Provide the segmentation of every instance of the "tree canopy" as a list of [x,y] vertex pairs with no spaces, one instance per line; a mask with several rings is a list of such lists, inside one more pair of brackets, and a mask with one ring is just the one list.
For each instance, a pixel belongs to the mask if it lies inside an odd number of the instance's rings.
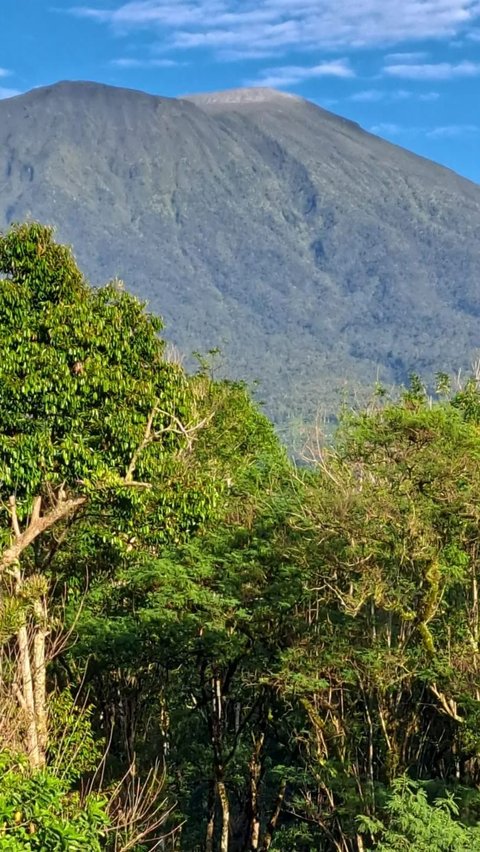
[[480,767],[479,582],[480,394],[475,375],[452,392],[444,376],[433,399],[416,379],[393,399],[378,392],[365,410],[344,412],[333,442],[314,435],[309,465],[297,468],[287,457],[272,427],[241,384],[213,379],[206,360],[192,376],[167,358],[161,323],[117,281],[95,289],[82,276],[69,249],[56,243],[51,228],[27,223],[0,237],[0,842],[2,849],[218,852],[363,852],[368,849],[480,850]]

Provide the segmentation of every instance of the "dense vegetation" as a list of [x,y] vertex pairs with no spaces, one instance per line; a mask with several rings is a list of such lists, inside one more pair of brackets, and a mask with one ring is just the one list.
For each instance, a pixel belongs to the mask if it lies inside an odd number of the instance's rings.
[[50,229],[35,224],[14,227],[0,239],[0,848],[14,852],[76,850],[218,852],[361,852],[365,850],[480,850],[480,663],[479,648],[480,394],[475,376],[453,390],[442,375],[433,401],[417,379],[394,401],[379,388],[366,410],[344,413],[333,446],[313,435],[306,467],[295,468],[242,385],[212,379],[206,363],[192,377],[166,358],[161,323],[117,283],[95,290],[83,279],[68,249],[55,243]]

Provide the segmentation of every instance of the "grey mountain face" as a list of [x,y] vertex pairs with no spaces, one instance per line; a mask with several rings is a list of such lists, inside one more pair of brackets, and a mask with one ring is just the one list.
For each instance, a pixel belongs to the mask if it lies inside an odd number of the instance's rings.
[[480,187],[365,132],[358,127],[299,98],[263,89],[241,90],[175,100],[89,83],[63,83],[0,102],[0,228],[29,217],[57,225],[59,239],[72,243],[82,267],[95,283],[117,275],[166,319],[166,335],[185,353],[219,346],[223,353],[222,370],[229,376],[261,381],[259,394],[279,424],[294,416],[310,417],[320,402],[329,409],[338,387],[372,385],[378,375],[388,383],[404,381],[411,370],[431,378],[435,371],[467,367],[480,343]]

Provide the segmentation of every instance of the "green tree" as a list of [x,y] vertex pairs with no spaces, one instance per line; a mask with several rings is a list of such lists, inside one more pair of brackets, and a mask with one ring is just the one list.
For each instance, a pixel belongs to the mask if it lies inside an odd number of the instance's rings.
[[69,785],[50,770],[45,768],[32,773],[30,767],[4,751],[0,756],[0,848],[6,852],[45,852],[81,852],[86,849],[96,852],[106,848],[107,839],[110,823],[107,813],[107,804],[105,798],[92,794],[83,798],[69,789]]
[[[174,668],[195,666],[199,695],[240,656],[260,672],[244,628],[232,632],[232,612],[242,596],[230,569],[222,582],[220,564],[230,540],[226,524],[247,527],[256,516],[259,497],[275,489],[288,468],[287,458],[266,418],[252,404],[244,386],[212,380],[205,368],[189,379],[177,366],[165,362],[160,321],[146,314],[142,305],[115,284],[94,291],[82,277],[69,250],[54,243],[52,231],[39,225],[17,226],[0,240],[0,270],[4,277],[0,300],[1,345],[0,462],[3,472],[3,553],[0,560],[7,653],[14,649],[15,665],[5,683],[5,705],[20,718],[15,745],[24,747],[34,769],[53,763],[56,735],[49,687],[80,686],[96,699],[93,720],[110,745],[107,775],[112,783],[134,764],[148,775],[155,746],[160,757],[171,749],[169,717],[187,700],[186,683],[176,678],[176,695],[171,690]],[[64,588],[70,629],[78,635],[78,646],[46,669],[62,629]],[[188,541],[210,521],[209,538],[185,551]],[[162,709],[153,735],[149,721],[154,706]],[[201,762],[211,776],[215,764],[211,755]],[[222,547],[211,535],[222,524]],[[209,743],[208,720],[204,720],[204,737]],[[229,751],[236,737],[227,730]],[[248,717],[250,706],[247,697],[243,714]]]
[[[480,685],[478,667],[478,496],[480,485],[478,410],[478,388],[470,382],[467,390],[455,398],[431,403],[418,383],[396,401],[389,401],[345,418],[337,434],[335,448],[323,448],[315,472],[307,473],[300,510],[291,518],[291,537],[282,550],[304,568],[305,594],[300,606],[305,628],[299,627],[298,652],[285,654],[281,683],[286,695],[292,696],[291,731],[303,732],[301,760],[308,779],[304,796],[296,796],[296,810],[322,830],[327,847],[357,849],[355,817],[367,804],[372,815],[380,811],[389,785],[398,772],[409,770],[416,779],[438,777],[447,790],[459,780],[469,786],[479,774],[478,701]],[[298,679],[303,678],[303,695],[299,696]]]
[[466,827],[459,819],[459,808],[452,794],[435,800],[432,804],[428,801],[426,788],[403,777],[395,780],[385,808],[386,816],[386,825],[369,819],[359,818],[359,823],[366,833],[370,833],[376,838],[373,847],[379,852],[478,852],[480,848],[480,827]]
[[[96,549],[91,585],[76,627],[78,642],[69,655],[71,666],[83,668],[80,661],[89,660],[84,689],[93,689],[102,718],[110,720],[106,738],[113,738],[115,756],[127,766],[135,758],[140,766],[146,766],[155,752],[168,775],[170,795],[178,800],[178,818],[191,817],[183,830],[186,848],[202,843],[209,832],[224,830],[224,845],[231,825],[241,823],[245,833],[254,818],[248,779],[252,756],[263,732],[270,710],[261,676],[285,639],[275,634],[282,612],[294,603],[295,587],[282,565],[269,564],[269,530],[275,522],[269,515],[269,506],[290,476],[288,463],[268,421],[254,408],[243,386],[211,382],[203,373],[191,381],[215,415],[197,440],[196,451],[204,472],[227,483],[219,506],[199,534],[182,544],[174,543],[154,553],[139,541],[129,552]],[[89,541],[84,549],[78,541],[71,551],[78,570],[78,553],[84,551],[87,562],[93,557]],[[273,811],[275,803],[266,798],[265,809]],[[271,631],[271,642],[265,642],[265,631]]]
[[25,720],[27,748],[33,766],[44,764],[47,732],[45,684],[45,644],[50,627],[46,603],[49,570],[63,532],[86,512],[99,518],[108,516],[108,535],[126,546],[131,535],[155,529],[156,541],[183,534],[202,520],[213,497],[214,488],[187,481],[180,493],[179,481],[193,479],[188,460],[194,437],[202,425],[185,376],[178,368],[165,362],[160,320],[145,314],[142,304],[114,284],[96,290],[89,287],[78,270],[69,249],[54,243],[51,229],[35,224],[15,227],[0,239],[0,273],[3,277],[0,295],[0,513],[0,578],[4,591],[4,605],[22,602],[21,615],[16,631],[19,675],[18,697]]

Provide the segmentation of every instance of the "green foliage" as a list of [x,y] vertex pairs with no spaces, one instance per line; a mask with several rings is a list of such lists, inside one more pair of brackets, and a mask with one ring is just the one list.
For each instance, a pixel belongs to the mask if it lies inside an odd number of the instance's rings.
[[[144,312],[142,304],[114,284],[98,289],[87,287],[68,249],[54,243],[51,229],[35,225],[14,227],[0,242],[0,273],[5,277],[0,288],[0,321],[3,329],[0,344],[0,454],[1,492],[4,499],[15,492],[21,517],[29,513],[32,498],[40,493],[46,497],[61,486],[68,493],[115,490],[121,513],[145,503],[152,506],[149,490],[135,494],[124,483],[135,454],[142,442],[150,415],[154,412],[152,431],[159,438],[148,442],[131,472],[131,478],[168,487],[172,472],[169,457],[186,443],[176,421],[188,423],[192,413],[187,396],[187,380],[180,370],[164,361],[164,344],[158,336],[162,322]],[[195,513],[195,500],[176,506],[177,512]],[[157,520],[162,521],[161,501],[157,501]],[[173,524],[164,514],[165,527]]]
[[32,773],[21,760],[3,751],[0,755],[0,848],[6,852],[74,852],[98,852],[105,848],[106,834],[109,824],[104,797],[91,794],[81,799],[78,793],[72,792],[67,782],[49,770]]
[[360,817],[358,821],[362,831],[370,833],[377,838],[374,847],[378,852],[462,852],[478,852],[480,848],[480,827],[466,827],[459,819],[459,807],[451,793],[443,798],[438,798],[431,804],[428,800],[425,788],[418,784],[405,778],[399,778],[393,783],[391,793],[386,804],[386,826],[375,820]]
[[[71,497],[82,497],[81,510],[40,533],[12,570],[1,575],[0,627],[2,674],[0,700],[8,711],[0,722],[1,743],[22,740],[29,722],[18,711],[15,687],[25,683],[25,666],[17,666],[20,628],[27,628],[27,651],[47,647],[48,733],[45,768],[33,773],[4,746],[0,793],[5,841],[11,849],[98,849],[124,842],[143,848],[170,830],[172,851],[208,848],[207,827],[215,852],[229,829],[229,852],[245,852],[257,831],[257,847],[299,852],[357,851],[360,829],[372,849],[478,849],[480,762],[480,617],[478,585],[480,462],[480,392],[475,378],[453,395],[445,376],[438,376],[439,399],[432,402],[418,376],[400,397],[392,400],[381,387],[366,410],[343,413],[333,445],[320,447],[311,469],[293,468],[268,421],[252,402],[243,384],[214,380],[205,362],[193,377],[165,361],[160,322],[115,284],[94,291],[82,278],[68,249],[55,245],[51,231],[34,224],[15,228],[0,240],[0,439],[2,543],[6,548],[16,534],[11,497],[16,495],[20,527],[27,527],[35,498],[41,497],[43,517]],[[102,783],[111,791],[109,836],[104,798],[79,796],[100,762]]]
[[30,304],[50,303],[54,304],[82,293],[85,289],[85,282],[76,265],[71,251],[66,247],[56,245],[52,240],[53,230],[37,223],[14,226],[2,239],[0,245],[0,266],[2,273],[14,286],[3,283],[2,323],[7,324],[15,324],[15,316],[8,311],[9,302],[21,311],[26,304],[23,297],[27,296]]
[[49,749],[48,762],[57,777],[73,785],[87,773],[96,769],[100,762],[102,755],[100,744],[93,738],[91,723],[92,707],[79,706],[74,700],[71,694],[67,689],[60,693],[51,697],[49,711]]

